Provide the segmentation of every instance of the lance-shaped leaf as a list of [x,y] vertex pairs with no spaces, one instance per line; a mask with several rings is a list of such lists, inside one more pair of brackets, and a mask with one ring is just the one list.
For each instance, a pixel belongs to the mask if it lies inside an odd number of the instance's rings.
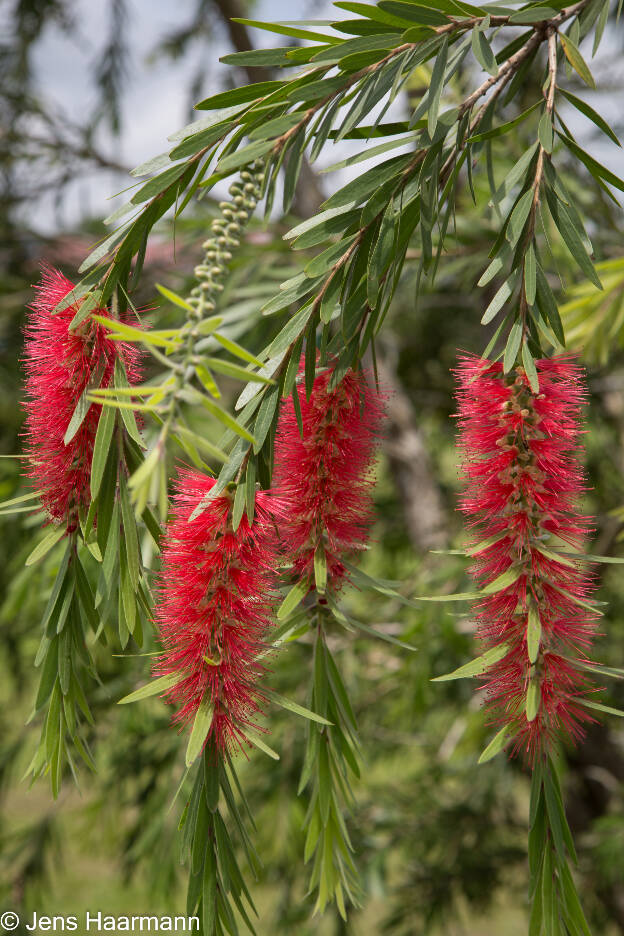
[[136,690],[119,700],[118,704],[126,704],[141,700],[155,695],[159,695],[175,685],[185,678],[185,674],[176,673],[162,676],[152,680]]
[[501,660],[508,653],[509,647],[506,643],[491,648],[479,657],[460,667],[451,673],[432,678],[432,682],[449,681],[458,679],[475,677],[485,674],[490,667]]
[[536,717],[539,711],[541,697],[540,686],[537,679],[531,679],[527,688],[526,703],[526,717],[529,722],[533,721]]
[[324,725],[332,725],[332,723],[322,716],[304,707],[285,697],[271,689],[267,690],[263,690],[270,700],[280,707],[309,720]]
[[290,590],[284,599],[277,612],[277,620],[282,621],[289,617],[291,613],[295,610],[309,591],[309,584],[306,582],[297,582]]
[[484,763],[492,759],[502,750],[509,739],[509,727],[505,724],[497,733],[483,751],[478,760],[479,764]]
[[592,89],[596,88],[595,81],[578,47],[569,36],[561,33],[559,37],[564,53],[570,64],[585,83]]
[[92,404],[90,395],[93,390],[98,387],[102,379],[105,368],[105,363],[101,362],[93,373],[79,398],[69,423],[63,439],[64,445],[68,445],[71,440],[75,437],[85,419]]
[[275,760],[280,760],[280,755],[267,745],[259,735],[259,734],[246,726],[242,732],[247,739],[256,747],[271,758]]
[[198,708],[193,724],[186,751],[185,760],[186,766],[190,768],[202,750],[211,727],[214,713],[214,706],[211,699],[205,695]]
[[25,562],[26,567],[34,564],[46,555],[63,537],[67,531],[63,525],[58,527],[53,527],[41,541],[36,545],[27,558]]
[[587,708],[592,709],[607,714],[614,715],[620,717],[624,717],[624,711],[619,709],[596,702],[592,700],[579,698],[578,702]]
[[531,663],[535,663],[539,652],[541,637],[541,621],[538,609],[531,603],[527,618],[527,650],[529,659]]

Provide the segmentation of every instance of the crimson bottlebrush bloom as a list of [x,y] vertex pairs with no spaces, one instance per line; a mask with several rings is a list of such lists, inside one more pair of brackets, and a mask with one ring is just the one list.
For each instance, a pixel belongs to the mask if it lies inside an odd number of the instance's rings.
[[258,682],[266,669],[257,656],[266,648],[265,639],[270,626],[276,595],[275,588],[276,544],[275,523],[280,504],[266,492],[257,493],[254,521],[250,524],[245,513],[235,533],[231,521],[232,499],[227,492],[212,499],[196,517],[188,519],[215,484],[214,480],[195,470],[181,470],[165,539],[155,617],[164,650],[155,663],[154,674],[180,676],[179,681],[165,692],[166,699],[179,707],[174,720],[181,723],[192,721],[206,693],[215,708],[208,737],[220,751],[244,744],[244,728],[253,725],[254,716],[260,711],[264,698]]
[[508,648],[502,659],[492,665],[485,676],[486,702],[493,723],[507,727],[516,751],[523,751],[530,761],[547,753],[556,737],[581,738],[583,723],[592,720],[582,703],[592,688],[582,668],[596,628],[598,615],[592,607],[593,580],[581,562],[556,551],[579,551],[591,521],[579,512],[578,499],[584,489],[584,476],[578,459],[581,407],[586,400],[583,372],[572,355],[536,361],[540,392],[534,393],[521,366],[505,376],[501,364],[469,356],[463,357],[457,369],[460,437],[466,490],[460,504],[473,532],[471,573],[484,592],[475,604],[478,637],[489,647]]
[[[40,492],[41,502],[52,520],[72,531],[77,525],[79,508],[88,506],[92,454],[101,406],[92,403],[77,433],[65,444],[64,439],[73,414],[84,390],[92,382],[104,388],[112,382],[116,360],[121,359],[131,385],[139,380],[139,353],[133,345],[111,340],[105,328],[88,318],[73,332],[68,328],[79,307],[75,302],[63,311],[53,314],[53,309],[73,287],[72,283],[56,269],[44,268],[40,284],[36,286],[37,296],[29,308],[25,330],[26,403],[25,448],[27,456],[27,472]],[[97,314],[109,316],[107,309],[96,309]]]
[[365,546],[372,514],[372,465],[383,408],[379,392],[370,385],[362,372],[349,371],[335,387],[330,386],[333,371],[331,367],[316,376],[309,400],[302,382],[297,388],[302,421],[302,434],[299,429],[292,397],[283,404],[276,435],[274,484],[287,506],[287,515],[279,529],[286,556],[291,560],[294,580],[314,582],[314,555],[319,546],[324,546],[328,586],[337,586],[347,573],[341,559]]

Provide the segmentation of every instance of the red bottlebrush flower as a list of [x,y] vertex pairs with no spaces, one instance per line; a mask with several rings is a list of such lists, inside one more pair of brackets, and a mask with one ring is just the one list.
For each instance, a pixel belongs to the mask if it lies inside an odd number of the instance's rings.
[[300,434],[292,397],[283,404],[277,431],[275,449],[275,486],[287,505],[286,516],[279,529],[286,555],[292,560],[294,579],[314,584],[314,555],[319,546],[324,546],[328,586],[336,587],[345,576],[346,570],[341,560],[351,553],[364,547],[371,518],[372,463],[383,407],[379,393],[368,383],[363,372],[349,371],[335,387],[330,386],[333,367],[316,376],[309,400],[302,384],[297,389],[303,430]]
[[180,680],[165,693],[165,697],[179,708],[173,720],[182,723],[192,721],[207,692],[215,709],[208,737],[220,751],[244,744],[244,728],[253,724],[254,715],[261,710],[263,695],[257,683],[265,670],[257,655],[266,647],[265,641],[275,601],[275,520],[278,502],[265,492],[258,492],[253,524],[244,515],[235,533],[231,521],[231,497],[226,493],[216,497],[191,521],[190,516],[216,482],[196,470],[180,471],[164,545],[158,598],[155,616],[164,650],[155,664],[154,675],[180,675]]
[[572,355],[536,361],[540,392],[534,393],[522,367],[505,376],[501,364],[469,356],[462,358],[457,370],[460,436],[466,492],[459,504],[475,537],[469,553],[475,558],[470,572],[484,591],[476,604],[477,635],[491,647],[507,647],[507,652],[485,674],[486,702],[493,722],[506,727],[515,739],[514,751],[524,750],[530,761],[547,753],[556,737],[581,738],[583,723],[592,720],[582,701],[592,687],[581,667],[596,628],[597,616],[591,606],[593,579],[579,562],[559,553],[556,549],[579,550],[591,519],[579,513],[577,502],[585,484],[578,456],[581,405],[586,402],[583,372]]
[[[65,445],[64,438],[79,399],[87,386],[97,379],[99,386],[106,387],[112,382],[116,359],[123,361],[131,385],[139,380],[139,351],[132,345],[111,340],[105,328],[88,318],[73,332],[68,328],[79,307],[76,303],[61,312],[52,314],[54,308],[73,287],[72,283],[57,270],[45,268],[37,291],[37,295],[29,310],[25,332],[26,405],[25,448],[28,459],[27,472],[40,492],[42,504],[55,524],[65,524],[70,531],[76,527],[79,507],[88,505],[92,453],[101,409],[100,405],[92,403],[77,433]],[[97,314],[108,316],[108,310],[98,308]]]

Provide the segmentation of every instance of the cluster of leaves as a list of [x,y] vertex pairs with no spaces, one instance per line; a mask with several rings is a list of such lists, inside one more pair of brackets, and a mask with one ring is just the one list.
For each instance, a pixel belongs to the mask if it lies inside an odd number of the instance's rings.
[[[157,549],[161,528],[150,508],[144,505],[138,518],[131,507],[127,480],[129,474],[142,460],[142,442],[133,411],[103,408],[96,435],[91,474],[91,503],[88,511],[81,511],[79,528],[66,536],[63,556],[43,617],[41,642],[35,658],[35,666],[42,668],[33,714],[44,711],[41,739],[29,769],[35,778],[49,772],[54,796],[58,794],[66,764],[75,775],[72,747],[91,770],[96,767],[81,727],[94,723],[83,684],[99,680],[91,647],[98,642],[104,645],[115,641],[114,630],[118,631],[119,644],[124,649],[132,635],[136,646],[142,646],[144,625],[151,615],[151,595],[138,542],[143,530],[149,531]],[[30,565],[43,558],[66,534],[64,527],[54,527],[37,544],[25,562]],[[128,383],[119,365],[115,374],[115,385],[122,388]],[[83,420],[90,404],[82,401],[76,411]],[[81,425],[77,418],[74,432]]]

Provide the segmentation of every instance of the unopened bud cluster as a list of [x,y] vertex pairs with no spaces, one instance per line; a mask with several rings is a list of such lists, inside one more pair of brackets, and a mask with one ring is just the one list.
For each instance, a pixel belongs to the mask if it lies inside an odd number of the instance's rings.
[[205,252],[202,261],[194,268],[194,274],[197,281],[187,300],[192,309],[188,317],[198,322],[215,312],[217,295],[224,288],[223,279],[234,251],[240,244],[243,231],[254,211],[261,194],[264,175],[262,163],[257,162],[241,172],[240,177],[229,186],[230,201],[219,202],[220,216],[211,221],[211,234],[202,246]]

